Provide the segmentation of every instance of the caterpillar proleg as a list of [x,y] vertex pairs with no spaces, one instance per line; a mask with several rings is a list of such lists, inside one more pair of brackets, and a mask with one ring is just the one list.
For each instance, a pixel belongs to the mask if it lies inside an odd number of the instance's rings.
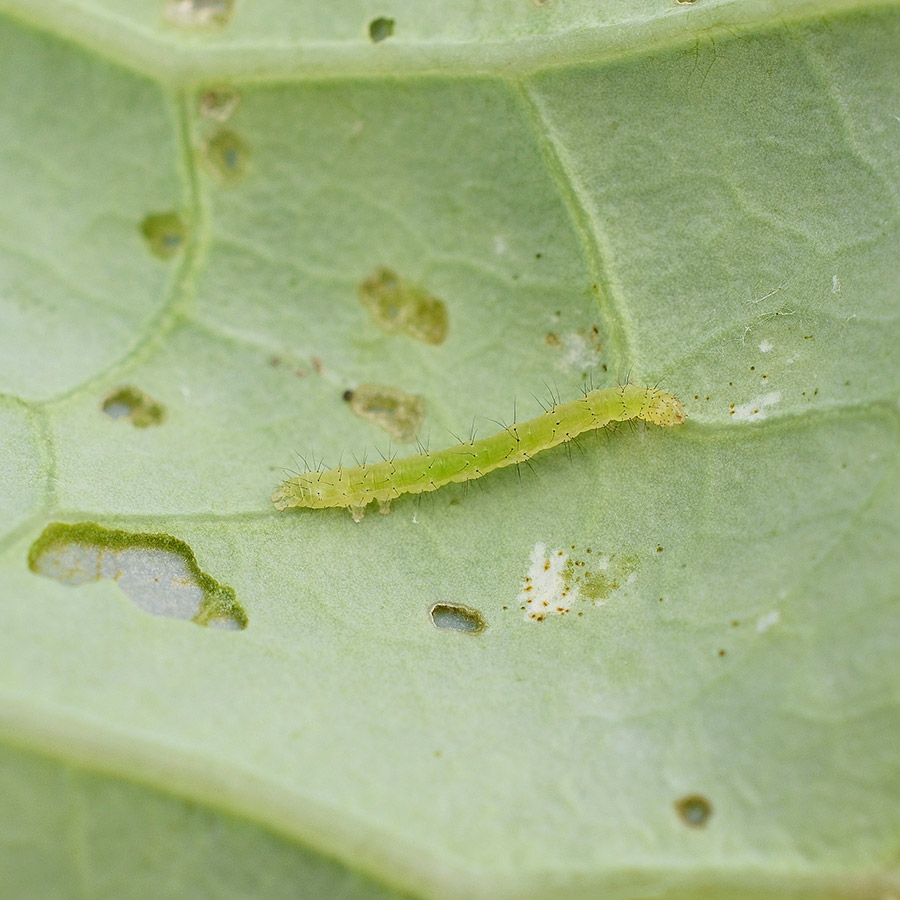
[[627,384],[620,387],[594,390],[575,400],[559,404],[536,418],[508,426],[492,437],[460,443],[443,450],[371,464],[308,472],[287,480],[276,489],[271,498],[276,508],[303,507],[311,508],[348,507],[354,521],[361,521],[368,503],[378,501],[380,513],[389,512],[390,501],[404,494],[432,491],[452,482],[462,482],[481,477],[496,469],[530,460],[535,454],[570,440],[585,432],[616,422],[638,419],[662,427],[670,427],[683,423],[686,417],[681,402],[672,395],[658,389]]

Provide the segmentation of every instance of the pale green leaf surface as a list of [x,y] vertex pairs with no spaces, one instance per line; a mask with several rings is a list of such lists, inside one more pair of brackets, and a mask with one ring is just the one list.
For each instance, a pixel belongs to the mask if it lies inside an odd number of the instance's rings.
[[[0,877],[6,897],[562,898],[891,896],[900,889],[900,599],[898,421],[900,322],[900,17],[895,5],[850,8],[740,2],[491,4],[239,3],[227,28],[181,34],[153,3],[3,1],[0,22],[0,563],[0,804]],[[684,399],[690,421],[677,429],[620,428],[462,488],[452,487],[355,524],[344,510],[274,512],[267,498],[296,453],[328,462],[390,450],[386,433],[354,415],[341,393],[365,381],[423,396],[431,447],[537,413],[550,392],[573,398],[585,379],[609,385],[629,374]],[[72,587],[28,570],[28,549],[53,520],[172,535],[189,544],[203,572],[232,589],[250,621],[246,631],[221,631],[143,613],[109,580]],[[383,265],[447,303],[450,335],[438,347],[381,331],[357,297],[357,286]],[[599,605],[579,598],[568,615],[527,622],[518,598],[533,558],[546,552],[612,572]],[[164,421],[142,429],[103,413],[104,397],[132,385],[165,408]],[[152,254],[140,231],[147,215],[178,212],[187,226],[186,246],[167,262]],[[487,630],[465,635],[432,626],[432,604],[462,603],[482,613]],[[227,124],[202,117],[198,96],[224,75],[241,97]],[[707,797],[713,812],[703,828],[687,827],[675,804],[692,793]],[[242,174],[218,171],[209,150],[225,134]],[[380,14],[396,19],[395,36],[373,46],[367,23]]]

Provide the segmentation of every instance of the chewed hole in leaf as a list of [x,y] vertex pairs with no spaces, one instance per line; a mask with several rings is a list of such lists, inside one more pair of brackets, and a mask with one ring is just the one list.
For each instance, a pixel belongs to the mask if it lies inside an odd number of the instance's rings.
[[164,17],[170,24],[186,28],[221,27],[228,24],[233,14],[234,0],[168,0],[164,8]]
[[369,27],[369,33],[370,39],[374,44],[385,40],[394,34],[395,20],[384,17],[378,17],[370,22]]
[[229,185],[241,179],[246,173],[249,166],[250,150],[246,143],[234,132],[226,129],[218,132],[205,143],[203,148],[204,158],[209,168],[223,185]]
[[181,249],[184,244],[186,236],[186,227],[181,217],[175,212],[149,214],[141,223],[140,230],[151,253],[161,259],[170,259]]
[[690,794],[679,799],[675,804],[676,811],[684,824],[693,828],[701,828],[706,825],[712,813],[712,806],[708,799],[698,794]]
[[424,400],[420,397],[407,394],[395,388],[370,384],[363,384],[353,390],[346,391],[343,396],[355,413],[386,430],[394,440],[403,443],[415,441],[424,418],[425,412]]
[[134,386],[123,386],[114,390],[103,400],[102,405],[103,412],[113,419],[126,419],[135,427],[144,428],[161,424],[165,419],[165,407]]
[[447,603],[436,603],[431,607],[430,612],[432,622],[436,628],[450,630],[472,634],[482,632],[488,625],[479,610],[461,604]]
[[432,344],[441,344],[446,338],[449,324],[446,303],[419,287],[409,284],[394,271],[385,267],[378,268],[359,286],[359,295],[362,302],[369,310],[378,325],[388,333],[399,332],[418,340]]
[[184,541],[166,534],[137,533],[106,529],[93,522],[73,524],[55,523],[48,526],[30,548],[28,559],[29,568],[35,573],[73,586],[106,579],[112,580],[139,608],[152,615],[191,621],[197,624],[239,631],[248,625],[247,615],[237,600],[233,589],[218,582],[201,570],[191,549]]

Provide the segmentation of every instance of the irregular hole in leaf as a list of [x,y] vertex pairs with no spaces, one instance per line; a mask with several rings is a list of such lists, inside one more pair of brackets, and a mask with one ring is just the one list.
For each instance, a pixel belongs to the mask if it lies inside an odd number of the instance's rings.
[[389,333],[399,332],[421,341],[432,344],[440,344],[446,339],[448,328],[448,316],[445,302],[418,287],[407,284],[397,273],[387,267],[379,267],[359,286],[359,296],[364,305],[369,309],[378,325]]
[[694,828],[701,828],[706,825],[712,813],[712,806],[707,798],[699,794],[689,794],[676,801],[675,806],[677,813],[685,825]]
[[240,96],[237,91],[230,88],[221,87],[207,89],[199,97],[199,109],[201,116],[212,121],[225,122],[230,118],[240,101]]
[[394,32],[395,20],[385,17],[379,17],[370,21],[369,28],[369,35],[372,42],[377,43],[382,41],[392,36]]
[[152,254],[162,259],[168,259],[174,256],[184,244],[186,236],[186,227],[181,217],[176,212],[156,213],[147,215],[139,228]]
[[435,627],[439,629],[445,629],[474,634],[484,631],[487,626],[487,622],[478,610],[461,604],[449,603],[435,603],[430,610],[430,616]]
[[56,522],[47,526],[28,551],[28,564],[31,571],[70,585],[78,585],[106,578],[115,581],[124,593],[141,609],[153,615],[191,621],[197,624],[233,630],[247,628],[248,619],[232,588],[221,584],[200,569],[193,552],[187,543],[168,534],[138,533],[107,529],[93,522],[69,524]]
[[165,407],[134,386],[122,386],[111,392],[102,402],[102,409],[109,416],[114,419],[126,418],[134,427],[143,428],[160,424],[164,421],[166,413]]
[[232,17],[234,4],[233,0],[167,0],[163,14],[166,21],[173,25],[188,28],[219,27],[227,25]]
[[232,130],[224,129],[219,131],[204,143],[203,152],[206,163],[222,184],[227,185],[236,182],[245,175],[249,165],[250,153],[248,145],[236,134]]
[[396,388],[370,384],[363,384],[353,390],[344,391],[343,396],[357,415],[378,425],[384,429],[398,442],[407,443],[415,440],[424,418],[425,412],[424,400],[420,397],[408,394]]

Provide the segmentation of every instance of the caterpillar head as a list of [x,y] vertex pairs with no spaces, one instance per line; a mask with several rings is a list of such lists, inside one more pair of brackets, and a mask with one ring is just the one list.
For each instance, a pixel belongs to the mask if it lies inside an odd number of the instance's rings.
[[651,424],[663,427],[671,427],[682,423],[687,419],[682,403],[673,395],[657,389],[652,390],[644,417]]
[[331,470],[306,472],[283,483],[273,492],[271,499],[275,508],[281,510],[292,507],[321,508],[349,505],[346,500],[349,488],[348,470],[339,468]]
[[283,483],[273,492],[271,499],[276,509],[281,510],[292,507],[318,507],[324,505],[322,502],[324,493],[322,485],[317,477],[320,473],[310,472],[298,476]]

